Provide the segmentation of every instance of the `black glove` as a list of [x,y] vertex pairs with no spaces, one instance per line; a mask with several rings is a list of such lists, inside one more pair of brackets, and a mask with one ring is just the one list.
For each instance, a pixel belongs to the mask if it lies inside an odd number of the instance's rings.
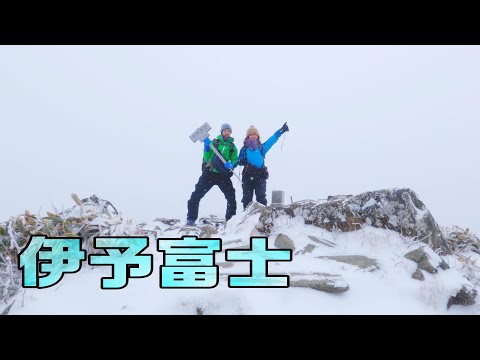
[[289,127],[288,127],[287,123],[284,123],[280,130],[280,131],[283,135],[283,133],[289,131]]

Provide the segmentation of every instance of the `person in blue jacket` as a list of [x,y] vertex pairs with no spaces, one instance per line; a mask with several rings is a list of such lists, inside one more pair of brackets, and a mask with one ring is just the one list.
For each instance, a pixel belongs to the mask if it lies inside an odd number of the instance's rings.
[[268,178],[268,170],[265,164],[265,155],[278,140],[282,134],[289,130],[286,122],[282,127],[273,134],[263,145],[260,140],[260,135],[258,131],[253,125],[248,128],[244,144],[240,152],[238,159],[238,164],[244,167],[242,174],[242,180],[243,196],[242,201],[244,210],[252,200],[254,192],[256,196],[256,201],[267,206],[266,189],[266,181]]

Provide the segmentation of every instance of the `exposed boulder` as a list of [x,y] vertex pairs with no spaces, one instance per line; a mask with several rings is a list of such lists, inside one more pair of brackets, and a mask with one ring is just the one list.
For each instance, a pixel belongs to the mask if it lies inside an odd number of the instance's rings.
[[422,247],[420,247],[405,254],[404,257],[408,259],[413,261],[418,264],[420,262],[426,260],[428,260],[428,256],[427,255]]
[[442,259],[439,265],[439,266],[442,270],[446,270],[450,268],[448,264]]
[[329,247],[335,247],[336,245],[336,244],[328,240],[324,239],[320,239],[312,235],[308,235],[308,239],[309,238],[313,241],[317,243],[322,244]]
[[431,274],[435,274],[439,271],[427,260],[424,260],[418,263],[418,269],[424,270],[425,271]]
[[322,256],[318,258],[331,260],[344,263],[355,266],[363,270],[374,271],[380,268],[376,260],[360,255],[343,255],[341,256]]
[[308,244],[301,250],[297,250],[299,251],[295,252],[295,255],[303,255],[309,253],[311,253],[317,246],[312,244]]
[[445,270],[449,268],[448,264],[441,258],[437,267],[433,266],[430,261],[430,259],[428,255],[425,251],[423,247],[420,247],[405,254],[404,257],[408,259],[413,261],[418,264],[418,268],[427,272],[431,274],[435,274],[438,272],[438,268]]
[[201,227],[201,231],[199,237],[202,238],[212,238],[213,236],[214,235],[218,233],[218,232],[217,228],[211,225],[208,225]]
[[216,228],[223,228],[225,225],[225,219],[221,218],[218,217],[214,215],[210,215],[209,217],[200,217],[197,222],[198,227],[199,226],[206,225],[210,225]]
[[423,281],[425,280],[425,278],[421,270],[417,267],[416,271],[412,274],[412,278],[416,280]]
[[293,241],[286,235],[282,234],[279,234],[276,238],[274,244],[276,248],[281,249],[290,249],[293,251],[297,250],[296,249],[296,248]]
[[290,287],[303,287],[310,288],[315,290],[327,292],[332,293],[338,293],[345,292],[349,290],[349,286],[347,282],[339,275],[322,274],[300,275],[291,274]]
[[438,249],[443,253],[449,253],[449,249],[446,241],[443,236],[440,228],[427,208],[419,199],[415,192],[408,188],[389,189],[367,192],[357,195],[326,202],[309,200],[297,202],[286,206],[273,208],[269,207],[257,208],[261,214],[256,229],[268,235],[275,225],[275,219],[280,216],[303,217],[305,224],[310,224],[331,231],[339,231],[346,232],[360,229],[364,224],[396,231],[405,236],[413,237],[428,244],[434,249]]
[[411,251],[404,255],[404,257],[408,259],[413,261],[418,264],[418,269],[421,269],[426,271],[431,274],[435,274],[437,273],[437,269],[429,262],[429,260],[428,256],[422,247],[419,248],[412,251]]
[[462,286],[461,290],[454,296],[452,296],[449,300],[447,305],[447,309],[448,309],[453,305],[461,305],[465,306],[472,305],[475,303],[475,299],[477,294],[477,290],[472,287],[468,288],[468,290],[466,286]]

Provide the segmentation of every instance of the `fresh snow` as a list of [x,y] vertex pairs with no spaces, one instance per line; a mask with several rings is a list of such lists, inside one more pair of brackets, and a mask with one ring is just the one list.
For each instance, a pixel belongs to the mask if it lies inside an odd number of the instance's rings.
[[[44,289],[22,289],[15,298],[9,314],[196,314],[200,311],[204,314],[480,314],[480,304],[466,307],[454,305],[447,311],[447,302],[467,281],[462,272],[463,264],[452,255],[442,257],[451,268],[433,275],[423,272],[426,281],[417,281],[410,277],[418,265],[405,258],[403,254],[422,246],[435,267],[442,259],[425,244],[404,237],[393,231],[366,226],[357,231],[347,233],[329,232],[311,225],[305,225],[301,216],[292,219],[287,217],[276,218],[275,232],[268,238],[269,247],[274,249],[274,242],[277,235],[282,232],[293,240],[296,248],[292,262],[269,262],[269,274],[295,274],[290,279],[314,279],[313,273],[325,273],[341,276],[336,286],[341,286],[345,281],[350,289],[343,293],[329,293],[307,288],[248,288],[236,289],[227,287],[227,274],[248,274],[250,264],[242,262],[231,262],[233,267],[219,267],[220,279],[218,286],[211,289],[160,289],[159,284],[159,267],[163,261],[163,253],[156,251],[157,241],[151,236],[149,248],[143,253],[151,253],[154,257],[154,271],[148,278],[131,278],[123,290],[101,290],[100,285],[101,277],[108,277],[111,273],[111,267],[89,266],[85,261],[80,272],[66,275],[56,286]],[[222,250],[247,245],[250,237],[260,235],[254,230],[260,214],[249,216],[241,213],[230,220],[225,229],[214,236],[222,238]],[[376,260],[380,269],[374,271],[360,270],[355,266],[318,257],[338,255],[363,255]],[[160,228],[163,232],[158,238],[181,237],[179,233],[167,230],[170,226],[157,221],[147,224],[146,228]],[[334,243],[333,248],[312,241],[308,235]],[[318,246],[311,252],[301,255],[295,253],[309,244]],[[216,254],[216,264],[225,262],[224,252]],[[472,258],[480,258],[479,254],[471,253]]]

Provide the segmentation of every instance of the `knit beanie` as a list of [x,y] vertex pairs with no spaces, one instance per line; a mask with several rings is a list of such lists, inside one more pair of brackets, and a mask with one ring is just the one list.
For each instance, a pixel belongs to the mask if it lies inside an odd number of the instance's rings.
[[248,128],[246,135],[247,138],[251,135],[255,134],[256,135],[260,138],[260,135],[258,130],[252,125]]
[[221,125],[221,128],[220,133],[221,133],[226,129],[230,129],[228,130],[232,131],[232,127],[229,125],[231,124],[225,123]]

